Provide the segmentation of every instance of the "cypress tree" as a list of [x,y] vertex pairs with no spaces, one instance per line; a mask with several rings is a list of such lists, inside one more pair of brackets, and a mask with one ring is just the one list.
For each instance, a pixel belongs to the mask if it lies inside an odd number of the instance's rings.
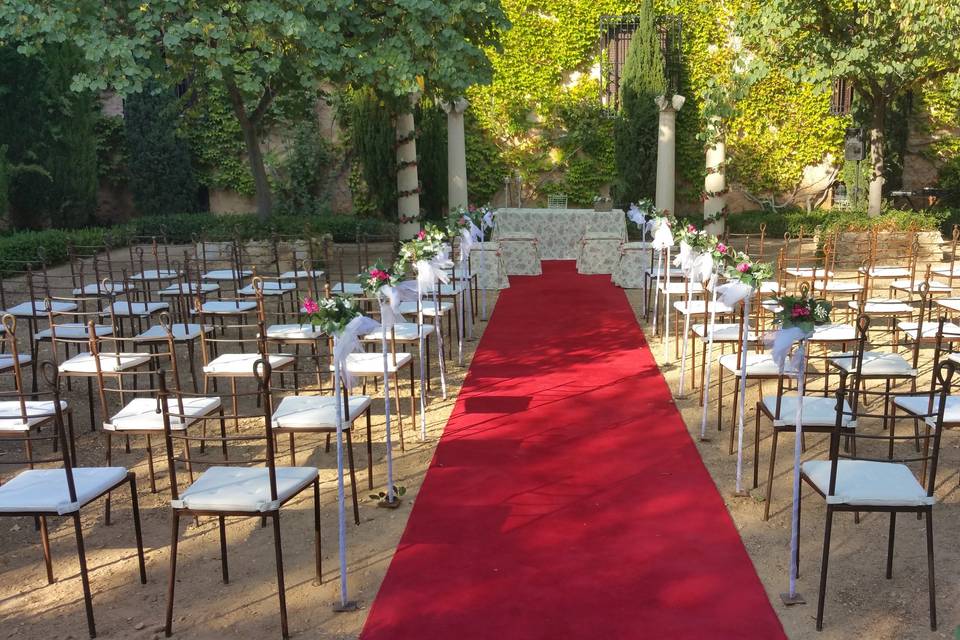
[[129,96],[125,102],[124,111],[129,180],[129,185],[137,211],[141,215],[161,215],[199,211],[198,183],[191,162],[190,150],[186,141],[179,137],[177,128],[178,104],[172,90],[151,86],[139,94]]
[[617,179],[614,185],[614,197],[619,202],[625,203],[644,198],[653,198],[655,191],[657,144],[658,110],[653,100],[666,92],[666,81],[664,73],[664,63],[652,0],[644,0],[639,16],[637,28],[632,37],[624,63],[620,87],[620,112],[615,123],[615,159],[617,171]]

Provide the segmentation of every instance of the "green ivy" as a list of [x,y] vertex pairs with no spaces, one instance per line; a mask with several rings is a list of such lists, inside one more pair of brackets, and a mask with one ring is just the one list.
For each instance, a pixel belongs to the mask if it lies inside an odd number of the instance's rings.
[[111,116],[101,115],[96,121],[95,126],[98,178],[115,186],[122,186],[129,180],[124,118],[120,116]]

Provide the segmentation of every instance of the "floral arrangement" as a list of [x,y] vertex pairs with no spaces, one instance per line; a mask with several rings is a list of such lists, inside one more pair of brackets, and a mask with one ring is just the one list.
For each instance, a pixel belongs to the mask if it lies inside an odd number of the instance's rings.
[[412,265],[420,261],[432,259],[443,253],[447,246],[449,237],[447,232],[433,224],[428,223],[414,238],[401,244],[397,262],[394,266],[394,270],[399,273],[405,271],[407,265]]
[[773,270],[771,264],[755,262],[748,254],[725,247],[725,253],[728,264],[725,275],[730,280],[735,280],[749,285],[755,290],[760,289],[761,283],[773,277]]
[[401,278],[402,272],[398,267],[400,265],[385,265],[382,260],[378,259],[375,264],[366,271],[358,275],[358,280],[363,290],[368,297],[376,297],[381,287],[390,285],[394,286],[400,282]]
[[316,300],[308,296],[302,299],[302,310],[307,320],[314,328],[318,328],[326,334],[331,336],[340,334],[352,320],[361,314],[355,302],[350,298],[338,296]]
[[807,333],[812,333],[815,326],[825,324],[830,321],[831,303],[821,298],[816,298],[810,295],[808,285],[802,285],[799,295],[785,295],[776,299],[777,303],[782,309],[774,315],[774,323],[785,329],[796,327]]
[[699,230],[694,224],[688,224],[675,232],[674,236],[676,241],[681,242],[685,242],[696,254],[703,253],[712,252],[718,244],[718,239],[704,230]]

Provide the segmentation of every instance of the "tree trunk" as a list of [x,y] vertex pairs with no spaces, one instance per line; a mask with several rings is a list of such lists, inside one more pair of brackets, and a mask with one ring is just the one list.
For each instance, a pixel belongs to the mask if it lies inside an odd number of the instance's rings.
[[868,212],[870,216],[878,216],[882,212],[884,176],[885,127],[887,107],[887,99],[883,97],[875,97],[873,102],[871,127],[869,132],[870,158],[872,167],[869,190]]
[[[225,73],[224,78],[227,91],[233,110],[242,130],[247,151],[247,155],[254,181],[258,217],[262,220],[267,220],[272,212],[272,198],[270,186],[257,133],[257,121],[249,117],[241,94],[234,80],[230,74]],[[253,112],[255,116],[259,109]]]

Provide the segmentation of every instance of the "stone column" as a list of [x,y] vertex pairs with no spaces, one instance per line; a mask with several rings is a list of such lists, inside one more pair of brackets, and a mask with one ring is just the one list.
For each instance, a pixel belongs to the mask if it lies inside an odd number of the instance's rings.
[[676,113],[684,104],[685,98],[679,95],[675,95],[669,99],[665,96],[658,96],[655,100],[659,110],[659,123],[656,185],[655,206],[660,210],[665,210],[676,215],[675,204],[675,155]]
[[470,103],[464,98],[460,97],[452,102],[442,102],[441,105],[447,115],[448,131],[448,205],[451,212],[458,207],[468,208],[468,191],[465,142],[464,113]]
[[[722,213],[727,205],[725,172],[726,150],[725,143],[722,137],[718,135],[715,142],[706,149],[706,176],[704,182],[705,197],[703,210],[705,219]],[[710,233],[719,236],[723,233],[723,222],[721,218],[716,222],[710,224],[705,227]],[[718,127],[713,125],[714,131]]]
[[413,93],[410,98],[411,109],[405,113],[399,114],[396,118],[396,135],[397,141],[396,158],[398,165],[397,175],[399,227],[399,236],[402,241],[413,238],[420,231],[420,208],[418,170],[416,164],[417,157],[414,120],[412,109],[419,97]]

